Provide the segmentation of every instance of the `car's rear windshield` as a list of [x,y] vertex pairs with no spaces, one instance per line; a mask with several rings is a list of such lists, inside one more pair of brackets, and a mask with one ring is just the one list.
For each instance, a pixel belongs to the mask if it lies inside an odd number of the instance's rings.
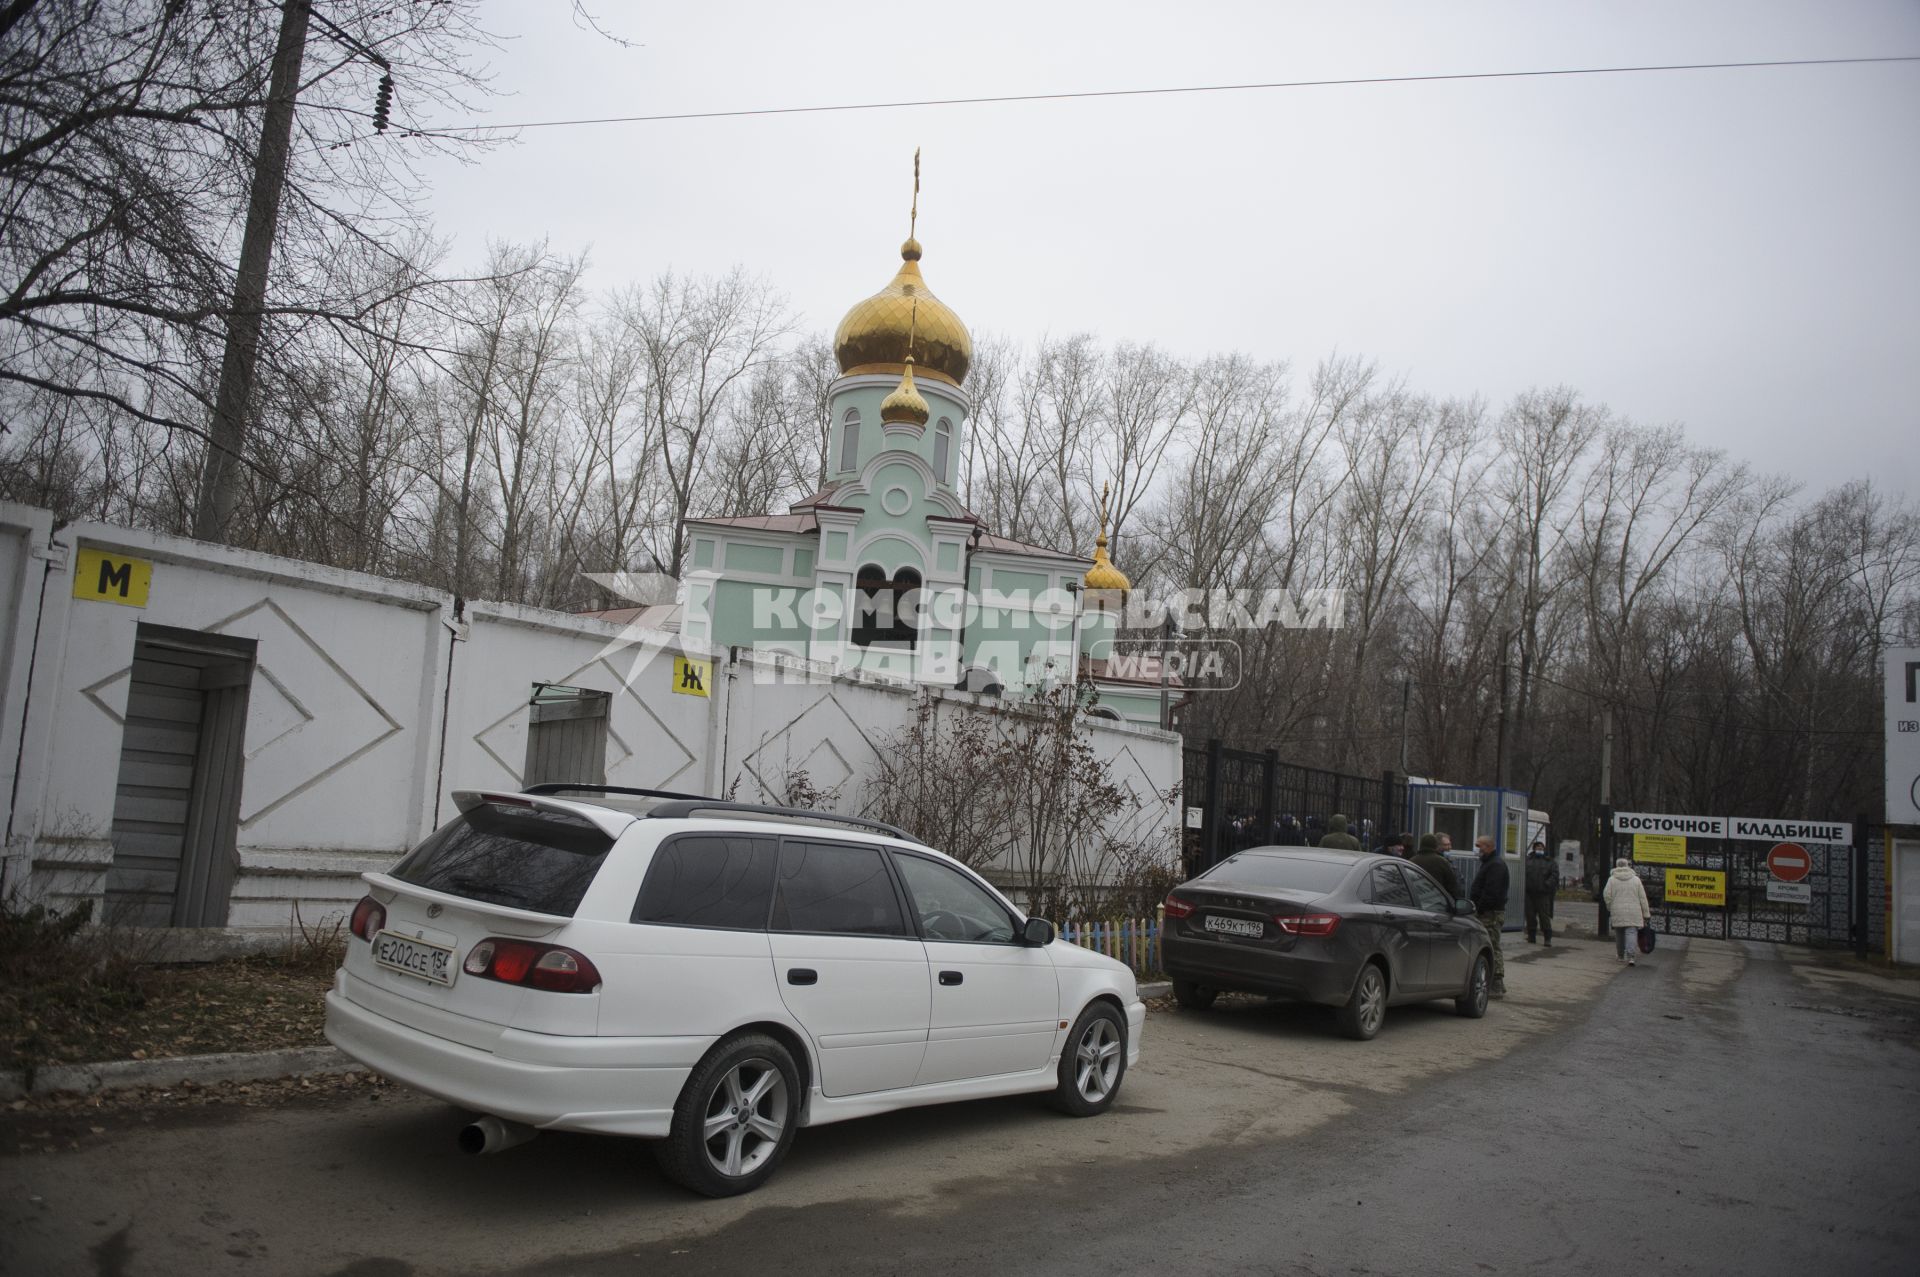
[[474,900],[562,916],[573,915],[614,841],[590,822],[570,814],[529,807],[482,802],[440,828],[405,857],[390,874],[403,882]]
[[1302,857],[1238,854],[1213,867],[1200,880],[1205,886],[1254,890],[1289,890],[1324,894],[1336,888],[1353,869],[1353,863]]

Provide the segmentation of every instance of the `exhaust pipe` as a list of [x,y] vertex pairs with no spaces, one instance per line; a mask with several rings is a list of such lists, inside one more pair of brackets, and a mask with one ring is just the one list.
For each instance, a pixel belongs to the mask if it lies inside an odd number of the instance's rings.
[[530,1141],[540,1132],[534,1127],[492,1116],[482,1116],[463,1128],[458,1135],[458,1145],[462,1151],[471,1154],[493,1154]]

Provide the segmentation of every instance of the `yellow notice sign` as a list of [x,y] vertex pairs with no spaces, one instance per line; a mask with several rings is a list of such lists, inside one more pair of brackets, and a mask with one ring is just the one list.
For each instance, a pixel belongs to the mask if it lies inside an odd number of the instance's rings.
[[676,693],[705,697],[709,695],[709,687],[712,675],[712,662],[676,656],[673,663],[673,675],[672,690]]
[[1686,861],[1686,839],[1684,835],[1657,834],[1634,834],[1633,839],[1633,859],[1643,863],[1684,865]]
[[81,549],[77,552],[72,594],[74,598],[110,602],[144,609],[148,601],[152,564],[148,561],[94,549]]
[[1726,874],[1719,871],[1684,869],[1668,869],[1665,873],[1665,898],[1668,903],[1689,904],[1724,908],[1726,903],[1725,894]]

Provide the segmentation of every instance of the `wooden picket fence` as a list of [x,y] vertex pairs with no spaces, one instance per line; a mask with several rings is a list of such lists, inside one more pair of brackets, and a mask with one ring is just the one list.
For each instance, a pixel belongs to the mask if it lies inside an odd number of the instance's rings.
[[1162,971],[1159,921],[1155,918],[1071,920],[1058,924],[1059,938],[1125,963],[1141,976]]

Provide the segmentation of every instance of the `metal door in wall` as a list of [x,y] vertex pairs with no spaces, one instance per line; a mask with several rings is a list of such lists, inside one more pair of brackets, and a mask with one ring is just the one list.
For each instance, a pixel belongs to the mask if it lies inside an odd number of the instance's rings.
[[254,641],[140,625],[130,675],[111,836],[114,850],[106,881],[105,919],[120,924],[146,926],[222,926],[226,921],[237,860],[236,843],[248,693],[254,661]]
[[611,695],[605,692],[550,684],[536,684],[529,710],[529,729],[522,785],[549,783],[604,784]]

